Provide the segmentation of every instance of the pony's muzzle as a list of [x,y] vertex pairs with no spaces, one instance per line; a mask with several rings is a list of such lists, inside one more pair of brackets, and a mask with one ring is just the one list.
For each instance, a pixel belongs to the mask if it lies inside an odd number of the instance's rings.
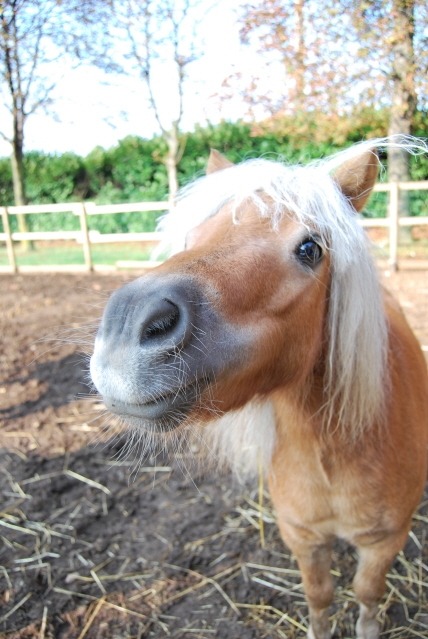
[[[93,381],[97,389],[104,397],[108,409],[120,415],[129,415],[140,419],[155,420],[170,411],[187,413],[206,384],[207,374],[200,348],[202,343],[194,335],[200,321],[198,317],[198,304],[195,298],[195,286],[191,287],[187,278],[163,278],[159,281],[148,276],[117,290],[108,301],[96,339],[90,367]],[[193,340],[200,346],[193,346]]]

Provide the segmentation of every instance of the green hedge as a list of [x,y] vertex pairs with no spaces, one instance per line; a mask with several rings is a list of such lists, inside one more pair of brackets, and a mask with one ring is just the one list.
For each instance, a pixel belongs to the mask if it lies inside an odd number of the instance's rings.
[[[129,135],[109,150],[97,146],[85,159],[73,153],[55,155],[32,151],[25,156],[26,190],[30,204],[84,201],[93,201],[97,204],[163,200],[167,198],[168,181],[165,167],[162,162],[166,149],[164,140],[158,136],[148,140]],[[184,152],[178,168],[179,183],[183,185],[204,172],[210,148],[215,148],[222,152],[234,163],[253,157],[264,157],[302,163],[327,155],[379,131],[379,121],[385,121],[377,114],[372,120],[369,113],[358,126],[350,129],[351,122],[344,122],[348,128],[344,141],[340,143],[333,137],[320,142],[310,129],[305,134],[269,132],[253,134],[252,126],[243,122],[223,122],[215,126],[197,127],[183,138]],[[154,230],[158,213],[149,212],[98,216],[89,217],[89,227],[104,233]],[[28,215],[30,230],[74,230],[79,228],[78,219],[70,213]],[[13,191],[9,158],[0,158],[0,205],[13,205]],[[428,193],[411,193],[411,215],[428,215]],[[428,157],[411,158],[411,177],[415,180],[428,179]],[[367,215],[375,217],[385,215],[387,194],[379,193],[372,198]],[[428,138],[428,113],[418,113],[413,134]],[[16,216],[11,216],[12,230],[16,229]],[[316,118],[310,124],[314,133],[316,126]],[[292,130],[292,123],[288,122],[288,131]],[[373,130],[369,127],[373,119]]]

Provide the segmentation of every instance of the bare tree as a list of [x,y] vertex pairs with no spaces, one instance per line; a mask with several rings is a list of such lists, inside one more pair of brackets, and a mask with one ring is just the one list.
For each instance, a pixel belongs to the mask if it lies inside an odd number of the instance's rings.
[[[182,156],[185,145],[185,138],[180,130],[184,111],[184,92],[190,65],[201,55],[196,30],[198,21],[194,14],[199,5],[188,0],[177,2],[173,0],[127,0],[118,6],[118,12],[126,32],[129,48],[126,57],[131,65],[131,72],[136,72],[146,86],[149,104],[156,119],[157,124],[167,146],[167,152],[164,161],[167,169],[170,200],[174,202],[178,188],[177,166]],[[168,92],[160,90],[160,83],[168,84]]]
[[[1,0],[0,7],[1,33],[0,38],[0,69],[2,84],[2,94],[3,102],[10,114],[9,130],[0,130],[2,137],[10,143],[12,148],[11,158],[15,205],[26,205],[24,174],[24,131],[27,118],[42,105],[47,105],[53,86],[46,76],[37,73],[41,65],[47,62],[44,43],[47,29],[50,24],[52,7],[49,2],[39,2],[23,0]],[[19,215],[18,222],[20,231],[28,231],[25,215]],[[24,246],[29,246],[27,241]]]
[[[64,0],[60,2],[53,0],[0,0],[0,88],[3,105],[10,114],[9,121],[1,124],[0,135],[11,144],[11,158],[15,205],[26,205],[24,170],[24,138],[26,120],[39,109],[49,109],[53,101],[53,92],[57,81],[52,80],[51,65],[67,53],[70,67],[84,59],[95,57],[103,32],[99,29],[100,21],[108,19],[109,1],[99,3],[94,0]],[[19,230],[24,232],[29,229],[24,215],[18,215]],[[25,241],[24,246],[28,247],[29,243]]]

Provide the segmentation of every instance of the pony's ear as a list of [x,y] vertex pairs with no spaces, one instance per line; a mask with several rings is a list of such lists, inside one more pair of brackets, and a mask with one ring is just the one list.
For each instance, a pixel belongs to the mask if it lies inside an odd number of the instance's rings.
[[233,166],[233,163],[231,162],[224,156],[218,151],[214,149],[211,149],[209,158],[206,170],[207,175],[208,175],[217,171],[225,169]]
[[363,209],[370,195],[378,174],[379,162],[378,156],[376,150],[372,149],[367,151],[360,155],[347,161],[337,169],[333,176],[343,193],[349,200],[354,209],[359,212]]

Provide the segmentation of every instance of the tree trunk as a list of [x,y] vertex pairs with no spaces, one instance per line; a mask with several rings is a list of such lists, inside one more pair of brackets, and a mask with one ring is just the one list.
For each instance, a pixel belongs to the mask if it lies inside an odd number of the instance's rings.
[[[392,72],[391,76],[392,84],[392,97],[388,135],[394,135],[399,134],[410,135],[413,120],[416,108],[416,97],[414,80],[415,66],[413,41],[414,31],[414,0],[393,0],[394,30],[392,36],[391,50]],[[388,166],[389,182],[410,181],[409,154],[402,149],[391,148],[388,152]],[[410,216],[410,203],[409,192],[401,191],[399,195],[399,216]],[[399,240],[403,243],[411,243],[411,227],[400,227]]]
[[178,190],[177,164],[178,162],[180,145],[179,141],[178,128],[174,125],[171,130],[166,133],[165,138],[168,146],[168,150],[165,159],[165,163],[167,170],[169,190],[169,203],[173,206],[175,202]]
[[[15,117],[14,126],[14,130],[13,149],[11,157],[12,174],[13,178],[14,200],[16,206],[22,206],[27,204],[25,192],[23,154],[23,125]],[[18,214],[17,219],[19,232],[29,232],[29,227],[27,219],[25,214]],[[21,240],[21,248],[24,250],[32,250],[34,246],[31,240]]]

